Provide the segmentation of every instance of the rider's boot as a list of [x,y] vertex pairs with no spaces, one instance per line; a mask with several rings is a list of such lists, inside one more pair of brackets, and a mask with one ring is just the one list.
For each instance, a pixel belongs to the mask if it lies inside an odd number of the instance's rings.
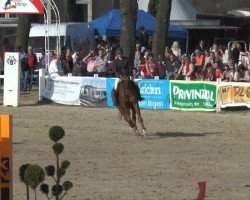
[[136,89],[138,100],[139,101],[143,101],[145,99],[141,96],[140,92],[140,89],[137,83],[136,85]]
[[112,97],[113,105],[116,106],[117,106],[117,93],[115,89],[113,87],[111,95]]

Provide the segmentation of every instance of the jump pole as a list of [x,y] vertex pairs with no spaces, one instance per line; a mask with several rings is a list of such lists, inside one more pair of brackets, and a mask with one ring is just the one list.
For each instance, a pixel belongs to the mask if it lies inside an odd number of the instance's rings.
[[10,115],[0,115],[0,200],[13,200],[13,181],[12,152],[12,116]]

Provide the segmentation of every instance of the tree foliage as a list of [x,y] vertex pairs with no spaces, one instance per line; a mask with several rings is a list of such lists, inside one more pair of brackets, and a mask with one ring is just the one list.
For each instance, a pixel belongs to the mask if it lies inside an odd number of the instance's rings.
[[[40,189],[42,193],[46,196],[48,200],[52,200],[53,197],[56,200],[62,200],[70,189],[73,187],[73,183],[70,181],[64,181],[62,185],[62,179],[64,176],[71,163],[67,160],[62,161],[59,165],[59,157],[64,149],[64,145],[61,143],[57,143],[64,137],[65,133],[63,128],[59,126],[53,126],[49,131],[49,138],[55,143],[51,146],[55,155],[56,161],[56,165],[49,165],[45,167],[45,172],[40,166],[36,165],[25,164],[20,167],[19,172],[20,180],[26,184],[33,189],[35,193],[36,198],[36,189],[40,184]],[[45,174],[54,180],[54,185],[50,188],[48,184],[43,182],[45,178]],[[28,193],[27,194],[27,200],[29,200]],[[53,194],[50,198],[49,193]]]
[[26,194],[27,200],[31,199],[28,197],[30,196],[29,193],[29,186],[25,179],[25,173],[26,169],[31,165],[28,163],[27,164],[23,164],[19,169],[19,175],[20,181],[24,183],[26,187]]
[[44,182],[45,175],[44,171],[40,166],[36,165],[29,165],[25,171],[25,176],[24,174],[25,181],[34,191],[43,180]]

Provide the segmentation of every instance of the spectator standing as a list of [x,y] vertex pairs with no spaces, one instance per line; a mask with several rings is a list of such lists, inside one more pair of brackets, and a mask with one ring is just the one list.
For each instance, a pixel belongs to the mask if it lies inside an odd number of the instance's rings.
[[95,67],[97,71],[99,77],[102,77],[106,76],[106,67],[107,61],[105,56],[104,51],[103,49],[99,49],[98,52],[98,56],[95,60]]
[[148,41],[149,39],[148,34],[147,34],[144,26],[140,26],[139,28],[140,36],[141,52],[145,52],[145,50],[149,49]]
[[206,50],[205,43],[202,39],[201,41],[200,39],[199,44],[196,48],[198,50],[203,54],[204,54]]
[[222,54],[222,58],[221,58],[223,65],[227,65],[229,63],[229,59],[228,50],[224,50],[226,49],[222,47],[219,49],[221,56]]
[[218,45],[215,43],[214,42],[211,48],[210,49],[210,53],[211,51],[215,53],[218,49]]
[[[72,76],[84,76],[84,70],[81,60],[79,53],[76,53],[73,60],[73,63]],[[94,66],[94,63],[93,64]],[[88,64],[87,65],[88,67]]]
[[33,76],[35,68],[36,68],[37,61],[37,57],[36,56],[33,52],[33,48],[31,47],[32,46],[28,47],[28,56],[27,54],[28,64],[29,69],[28,73],[29,81],[28,80],[29,91],[33,90],[32,89]]
[[200,50],[196,49],[195,52],[195,65],[194,63],[195,67],[195,71],[197,72],[198,77],[202,78],[201,77],[203,68],[204,68],[205,58],[203,54],[201,54]]
[[72,53],[71,55],[71,51],[68,47],[67,49],[66,54],[66,70],[67,70],[65,74],[71,73],[74,65],[73,62]]
[[245,55],[243,58],[242,63],[249,71],[250,69],[250,52],[248,51],[247,52],[246,50]]
[[[8,39],[6,37],[3,42],[2,47],[0,51],[0,75],[3,75],[4,73],[4,62],[5,54],[6,52],[10,52],[12,50]],[[5,81],[2,79],[0,79],[0,88],[3,83]]]
[[62,50],[61,59],[60,57],[61,61],[61,67],[64,74],[67,75],[67,74],[72,72],[73,65],[73,61],[70,48],[63,48]]
[[150,52],[149,50],[146,50],[144,53],[143,57],[141,59],[141,64],[145,64],[148,59],[149,56],[148,56]]
[[61,62],[61,57],[60,55],[56,55],[55,57],[56,58],[52,60],[49,66],[48,70],[49,74],[52,78],[56,78],[56,77],[64,75],[63,74],[63,73],[61,65],[62,65]]
[[146,73],[145,77],[151,79],[149,78],[154,78],[154,77],[156,74],[156,65],[153,59],[153,55],[151,52],[148,56],[148,60],[147,60],[145,65],[146,67]]
[[21,54],[20,61],[21,59],[21,73],[20,77],[21,83],[21,91],[26,92],[28,84],[28,77],[29,69],[27,56],[23,48],[20,48],[19,51]]
[[204,68],[210,61],[210,55],[209,51],[205,50],[204,55],[205,53],[204,62]]
[[158,74],[160,79],[166,79],[167,77],[166,78],[167,72],[166,74],[167,68],[165,62],[163,62],[161,56],[160,58],[159,56],[156,64],[157,74]]
[[93,50],[91,50],[87,56],[83,59],[83,62],[86,63],[87,67],[87,76],[92,76],[96,73],[95,62],[95,54]]
[[3,42],[1,50],[0,57],[2,61],[3,62],[4,62],[5,54],[6,52],[10,52],[11,50],[10,44],[8,39],[6,37]]
[[164,54],[164,59],[169,60],[170,55],[173,54],[172,50],[170,49],[166,46]]
[[138,51],[135,52],[134,63],[134,67],[137,71],[138,73],[140,70],[140,65],[141,63],[140,52]]
[[172,46],[171,49],[174,55],[178,58],[182,57],[181,56],[181,49],[178,41],[174,41]]
[[232,60],[238,65],[239,58],[240,54],[239,46],[237,42],[233,42],[232,47],[230,51],[230,59]]

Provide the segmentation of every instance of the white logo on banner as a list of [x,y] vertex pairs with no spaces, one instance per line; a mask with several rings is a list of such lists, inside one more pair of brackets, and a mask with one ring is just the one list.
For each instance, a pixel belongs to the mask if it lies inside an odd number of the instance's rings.
[[32,2],[32,0],[0,0],[0,12],[3,13],[5,12],[10,13],[39,13],[38,9],[36,8]]

